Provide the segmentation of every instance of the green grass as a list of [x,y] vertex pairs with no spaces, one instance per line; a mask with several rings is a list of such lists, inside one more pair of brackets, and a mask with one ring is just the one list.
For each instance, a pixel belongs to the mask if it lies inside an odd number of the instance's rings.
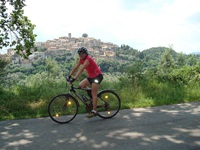
[[[6,89],[0,89],[0,120],[7,120],[28,118],[32,118],[48,116],[47,108],[50,101],[53,97],[59,94],[62,94],[67,92],[65,84],[64,79],[58,80],[59,81],[46,79],[36,84],[34,81],[26,84],[13,86]],[[154,81],[150,81],[144,84],[140,84],[139,86],[122,85],[118,82],[105,80],[102,84],[100,90],[105,89],[115,89],[121,99],[121,103],[122,109],[134,108],[143,107],[148,107],[165,105],[181,103],[187,102],[200,101],[200,85],[196,84],[186,85],[175,85],[168,83],[159,83]],[[82,104],[80,110],[79,108],[79,113],[86,113],[85,108]]]
[[148,107],[157,106],[175,104],[189,102],[200,101],[200,86],[196,84],[196,85],[189,86],[181,85],[176,85],[168,83],[162,83],[152,82],[152,81],[148,83],[139,87],[135,87],[123,88],[124,89],[120,91],[120,93],[122,100],[122,108],[129,108]]

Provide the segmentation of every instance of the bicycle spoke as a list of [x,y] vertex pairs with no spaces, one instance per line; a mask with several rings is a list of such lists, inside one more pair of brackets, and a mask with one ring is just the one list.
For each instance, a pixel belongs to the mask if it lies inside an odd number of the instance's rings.
[[98,105],[97,107],[98,115],[103,118],[110,118],[114,116],[118,113],[119,110],[121,105],[120,103],[120,99],[118,95],[114,92],[110,90],[105,90],[107,91],[103,91],[98,94]]
[[60,123],[66,123],[71,121],[76,115],[78,111],[78,107],[76,101],[73,97],[69,96],[70,95],[62,94],[64,95],[55,96],[57,97],[53,98],[49,105],[48,109],[49,115],[53,121]]

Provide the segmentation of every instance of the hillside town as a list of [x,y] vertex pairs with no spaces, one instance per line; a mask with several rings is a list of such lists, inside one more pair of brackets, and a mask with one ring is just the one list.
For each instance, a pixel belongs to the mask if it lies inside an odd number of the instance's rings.
[[[116,51],[119,47],[116,44],[103,42],[99,39],[97,39],[90,37],[85,33],[80,37],[78,38],[72,37],[71,33],[68,33],[68,36],[60,37],[56,39],[50,40],[45,41],[47,42],[36,42],[35,45],[38,49],[39,51],[31,53],[33,54],[28,57],[28,59],[25,59],[16,54],[16,52],[12,49],[8,49],[7,51],[7,55],[10,56],[12,63],[17,64],[19,64],[23,66],[31,66],[33,62],[37,61],[39,59],[49,58],[53,58],[61,56],[66,56],[66,58],[75,58],[77,50],[80,47],[85,47],[87,48],[90,55],[96,60],[101,58],[106,59],[116,59]],[[43,49],[43,51],[40,50]]]

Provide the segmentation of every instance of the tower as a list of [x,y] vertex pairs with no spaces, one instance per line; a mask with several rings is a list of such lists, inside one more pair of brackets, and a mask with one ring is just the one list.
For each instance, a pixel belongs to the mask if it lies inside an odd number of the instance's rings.
[[71,33],[68,33],[68,37],[71,38]]

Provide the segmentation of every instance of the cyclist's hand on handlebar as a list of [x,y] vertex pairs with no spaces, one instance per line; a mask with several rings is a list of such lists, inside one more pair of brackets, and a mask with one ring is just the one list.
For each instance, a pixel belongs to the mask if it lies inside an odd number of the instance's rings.
[[67,82],[73,83],[75,80],[75,78],[71,78],[71,76],[69,76],[66,78]]
[[75,78],[71,78],[69,82],[72,83],[75,81]]
[[66,78],[67,82],[70,82],[71,76],[67,76]]

